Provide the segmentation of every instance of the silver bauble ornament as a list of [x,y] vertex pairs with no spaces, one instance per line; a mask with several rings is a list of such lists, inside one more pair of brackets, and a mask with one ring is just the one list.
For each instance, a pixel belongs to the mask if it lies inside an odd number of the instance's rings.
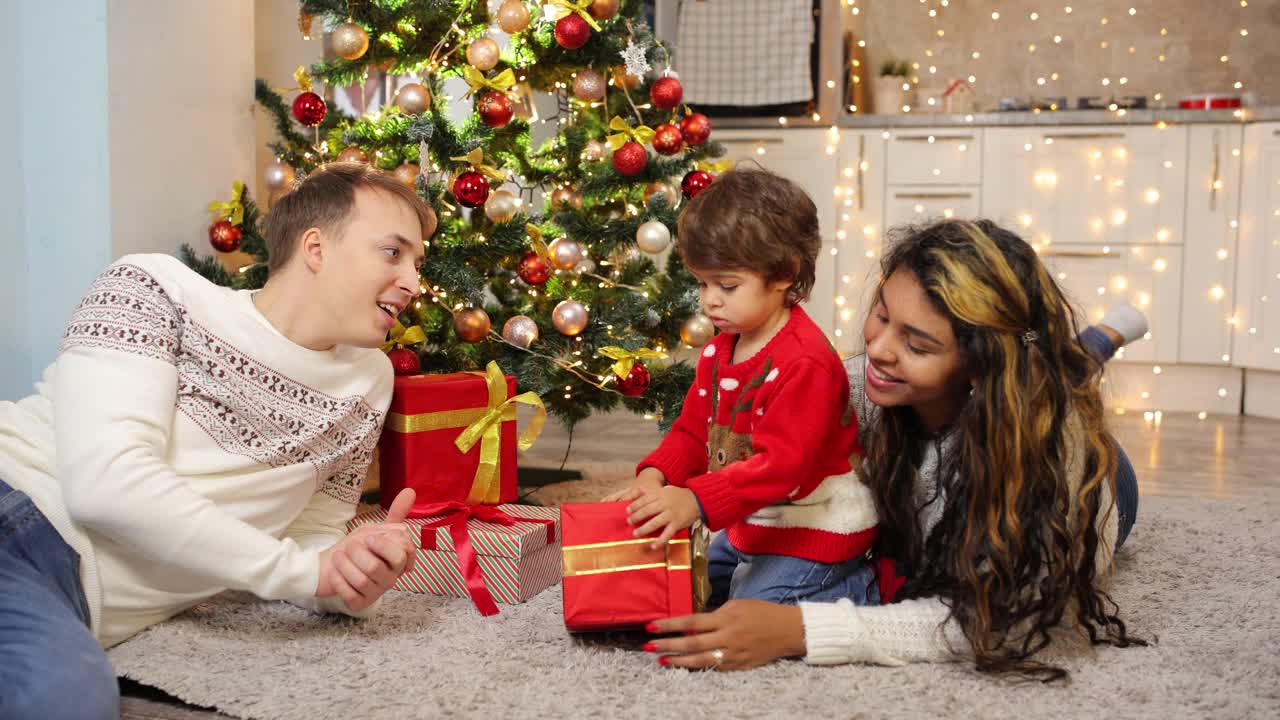
[[491,38],[484,36],[472,41],[466,51],[466,57],[469,64],[483,72],[493,69],[498,63],[500,56],[500,48],[497,42]]
[[345,22],[336,26],[331,34],[332,45],[336,54],[347,60],[356,60],[365,54],[369,45],[369,37],[365,30],[359,25],[349,22]]
[[636,234],[636,243],[640,250],[652,255],[660,253],[670,247],[671,235],[669,228],[659,220],[649,220],[638,227]]
[[430,91],[420,83],[409,83],[400,87],[397,93],[395,102],[402,111],[408,114],[417,114],[427,110],[430,106],[432,99]]
[[567,336],[576,336],[584,330],[589,320],[588,310],[580,303],[574,300],[565,300],[556,305],[552,313],[552,321],[557,331]]
[[593,162],[597,162],[605,160],[608,156],[608,152],[606,144],[598,140],[592,140],[586,143],[583,152],[583,157],[586,161]]
[[583,69],[578,72],[573,83],[573,94],[579,100],[586,102],[598,101],[604,99],[606,88],[606,81],[603,75],[591,69]]
[[584,256],[580,243],[568,237],[561,237],[552,241],[548,247],[549,262],[552,267],[559,270],[572,270]]
[[291,186],[295,178],[295,170],[289,165],[278,160],[268,165],[264,174],[264,178],[266,186],[269,190],[275,190]]
[[700,347],[706,344],[715,334],[715,327],[711,320],[706,316],[699,313],[692,316],[683,324],[680,330],[680,337],[683,342],[693,347]]
[[485,214],[493,223],[506,223],[515,216],[520,206],[520,201],[513,193],[503,190],[499,190],[490,194],[484,205]]
[[526,349],[539,339],[539,330],[535,321],[525,315],[516,315],[507,320],[503,327],[502,334],[505,340],[519,347]]

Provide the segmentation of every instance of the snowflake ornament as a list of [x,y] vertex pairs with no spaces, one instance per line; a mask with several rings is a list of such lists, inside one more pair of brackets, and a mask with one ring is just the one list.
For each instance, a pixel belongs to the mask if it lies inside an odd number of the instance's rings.
[[646,46],[642,45],[636,45],[633,39],[629,38],[627,46],[620,54],[625,64],[627,74],[639,78],[644,76],[651,68],[646,58]]

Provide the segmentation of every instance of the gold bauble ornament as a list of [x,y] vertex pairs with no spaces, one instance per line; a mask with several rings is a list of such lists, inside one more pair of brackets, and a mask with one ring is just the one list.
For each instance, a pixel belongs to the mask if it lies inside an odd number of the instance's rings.
[[715,335],[715,327],[710,318],[699,313],[692,316],[683,324],[680,330],[680,337],[683,342],[693,347],[699,347],[704,345]]
[[548,256],[549,264],[554,268],[560,270],[572,270],[583,259],[583,251],[581,245],[576,241],[567,237],[560,237],[550,243],[548,247]]
[[497,42],[491,38],[484,36],[472,41],[468,47],[466,53],[468,63],[478,70],[483,72],[493,69],[498,63],[500,56],[500,48]]
[[420,167],[417,164],[406,162],[394,169],[394,177],[403,184],[411,188],[416,187],[416,180],[421,171]]
[[535,321],[525,315],[516,315],[507,320],[503,327],[502,334],[505,340],[519,347],[526,349],[539,339],[540,333]]
[[347,60],[355,60],[363,56],[369,47],[369,36],[361,26],[351,22],[344,22],[335,27],[331,34],[333,48],[336,54]]
[[483,341],[491,328],[490,318],[482,308],[468,308],[458,311],[454,316],[454,326],[455,332],[461,340],[470,343],[477,343]]
[[642,82],[642,78],[635,76],[629,75],[626,71],[625,65],[612,66],[612,77],[616,87],[624,88],[629,90],[634,89],[640,86]]
[[650,220],[640,225],[636,233],[636,243],[640,250],[651,255],[655,255],[667,249],[670,245],[671,235],[669,228],[659,220]]
[[278,159],[267,166],[264,176],[264,180],[267,188],[272,191],[291,186],[295,178],[295,169]]
[[350,146],[340,151],[335,160],[341,162],[349,162],[368,163],[369,159],[367,153],[357,146]]
[[586,161],[593,162],[603,161],[608,157],[608,153],[606,144],[598,140],[591,140],[584,145],[583,157]]
[[497,9],[496,16],[497,23],[500,29],[509,34],[514,34],[522,31],[528,27],[530,16],[525,3],[520,0],[507,0]]
[[666,197],[668,208],[674,208],[678,202],[680,196],[676,189],[669,184],[660,181],[656,181],[646,186],[643,196],[644,204],[648,204],[652,196],[659,193]]
[[571,204],[574,191],[568,187],[559,187],[551,193],[551,207],[553,211],[559,211],[563,210]]
[[583,69],[577,73],[572,86],[574,95],[579,100],[586,102],[599,101],[605,97],[606,87],[606,80],[602,74],[590,69]]
[[518,212],[521,202],[513,193],[503,190],[499,190],[490,194],[484,205],[485,215],[492,221],[496,223],[504,223],[510,221]]
[[408,114],[417,114],[427,110],[430,106],[432,99],[430,91],[420,83],[409,83],[400,87],[397,93],[395,102],[402,111]]
[[620,0],[594,0],[589,9],[589,13],[597,20],[608,20],[612,18],[617,14],[620,4]]
[[589,319],[588,311],[582,304],[574,300],[565,300],[556,305],[552,313],[552,322],[557,331],[567,336],[575,336],[581,333],[587,326]]

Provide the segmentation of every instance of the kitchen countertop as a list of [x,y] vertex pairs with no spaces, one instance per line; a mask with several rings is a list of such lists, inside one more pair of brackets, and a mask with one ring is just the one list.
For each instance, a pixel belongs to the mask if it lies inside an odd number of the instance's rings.
[[[1152,124],[1162,121],[1172,124],[1251,122],[1280,121],[1280,106],[1263,106],[1233,110],[1186,110],[1177,108],[1130,110],[1121,115],[1118,111],[1094,110],[1076,110],[1033,112],[985,112],[968,114],[916,112],[897,114],[842,114],[834,124],[840,128],[947,127],[982,126],[994,127],[1007,126],[1140,125]],[[720,130],[774,128],[829,128],[831,122],[814,122],[809,116],[787,117],[785,125],[776,117],[724,117],[712,118],[713,127]]]

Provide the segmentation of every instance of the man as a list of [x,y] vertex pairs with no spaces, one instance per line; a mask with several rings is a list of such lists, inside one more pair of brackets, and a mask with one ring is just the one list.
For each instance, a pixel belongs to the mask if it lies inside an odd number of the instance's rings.
[[415,192],[363,164],[333,164],[312,174],[274,207],[265,222],[271,277],[260,291],[237,291],[213,285],[169,255],[134,255],[121,258],[99,276],[69,322],[58,356],[30,397],[0,407],[0,718],[114,717],[119,713],[116,681],[103,650],[227,588],[323,611],[362,616],[411,564],[414,550],[402,521],[413,501],[412,490],[397,496],[386,523],[345,535],[389,405],[392,385],[391,365],[377,348],[399,314],[419,291],[418,267],[436,218]]

